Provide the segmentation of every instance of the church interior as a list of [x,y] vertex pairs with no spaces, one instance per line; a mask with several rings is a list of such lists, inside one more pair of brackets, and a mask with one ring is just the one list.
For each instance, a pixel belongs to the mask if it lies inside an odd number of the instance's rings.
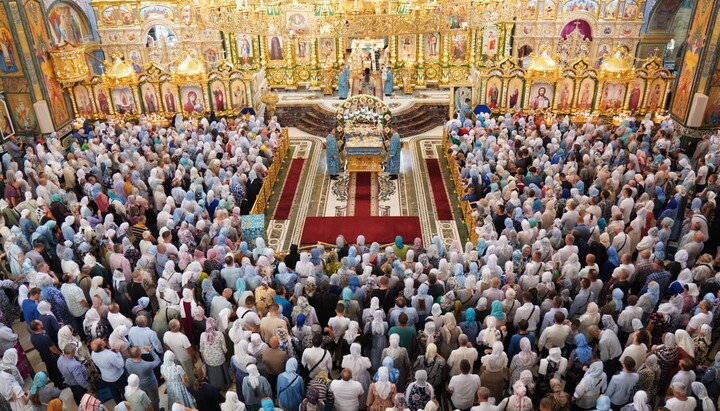
[[[562,208],[575,197],[583,209],[592,211],[608,186],[616,192],[650,183],[649,175],[671,163],[673,186],[663,185],[657,198],[687,190],[703,201],[686,203],[696,212],[715,199],[714,161],[720,158],[720,0],[4,0],[0,6],[0,129],[4,169],[25,173],[35,168],[71,184],[79,194],[98,199],[94,181],[84,186],[91,173],[114,201],[129,208],[138,200],[176,233],[208,216],[193,204],[179,222],[176,210],[196,201],[239,221],[239,234],[251,249],[261,244],[284,256],[292,248],[307,252],[366,239],[391,249],[394,244],[433,244],[468,256],[496,234],[517,231],[514,244],[527,261],[532,242],[521,245],[522,232],[533,231],[539,245],[538,223],[561,254],[566,223],[543,212],[548,203]],[[648,226],[626,254],[638,252]],[[665,203],[654,210],[658,226],[666,210]],[[675,236],[674,250],[684,244]],[[652,176],[657,189],[663,178]]]

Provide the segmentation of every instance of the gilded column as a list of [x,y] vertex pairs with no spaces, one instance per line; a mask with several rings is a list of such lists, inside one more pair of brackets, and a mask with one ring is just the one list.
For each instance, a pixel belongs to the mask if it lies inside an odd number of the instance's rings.
[[425,75],[424,58],[425,44],[424,40],[425,38],[425,34],[418,34],[416,39],[417,47],[416,53],[417,57],[416,84],[416,88],[425,88]]
[[318,49],[317,45],[318,39],[313,37],[309,42],[310,48],[309,52],[310,52],[311,63],[310,74],[310,90],[319,90],[320,88],[318,83],[319,79],[320,68],[318,63],[319,59],[318,56]]

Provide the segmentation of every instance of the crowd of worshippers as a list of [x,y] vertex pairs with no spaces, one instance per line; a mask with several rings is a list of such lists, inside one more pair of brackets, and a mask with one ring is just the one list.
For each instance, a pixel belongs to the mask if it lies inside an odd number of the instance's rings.
[[[0,409],[57,409],[60,390],[68,387],[80,410],[116,409],[159,411],[161,402],[170,410],[416,411],[420,410],[529,411],[534,410],[715,411],[720,389],[720,354],[711,361],[720,287],[717,252],[720,219],[716,214],[718,135],[703,137],[692,154],[684,152],[670,121],[656,126],[650,118],[627,121],[616,129],[603,124],[575,126],[562,118],[549,127],[533,116],[466,119],[462,115],[446,124],[452,152],[477,218],[479,241],[465,244],[433,236],[430,243],[400,238],[385,248],[360,236],[352,243],[339,235],[335,245],[276,253],[261,239],[241,238],[240,216],[254,181],[261,179],[279,142],[278,122],[251,118],[193,124],[176,121],[173,128],[98,123],[77,134],[67,151],[56,140],[26,148],[12,140],[5,157],[3,218],[4,276],[0,298]],[[47,371],[33,371],[17,338],[24,326]]]

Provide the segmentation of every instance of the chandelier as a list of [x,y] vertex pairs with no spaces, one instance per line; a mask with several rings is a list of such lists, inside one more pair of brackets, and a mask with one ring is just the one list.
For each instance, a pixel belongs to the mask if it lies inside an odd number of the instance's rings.
[[[239,33],[255,35],[272,35],[296,37],[373,37],[436,32],[449,32],[513,21],[521,12],[523,3],[519,0],[468,0],[459,2],[450,0],[322,0],[306,1],[294,0],[290,2],[255,0],[197,0],[194,7],[198,22],[204,27],[231,33]],[[303,21],[291,22],[285,14],[298,12],[302,15]],[[465,21],[458,25],[454,15],[462,15]]]

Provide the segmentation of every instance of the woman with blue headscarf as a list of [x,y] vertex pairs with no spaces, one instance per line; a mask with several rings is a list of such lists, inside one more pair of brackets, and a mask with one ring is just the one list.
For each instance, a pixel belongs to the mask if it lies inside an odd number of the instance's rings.
[[462,331],[468,338],[468,340],[472,343],[474,347],[477,347],[476,339],[482,327],[481,323],[476,320],[476,313],[474,308],[468,308],[465,312],[465,320],[459,324]]
[[404,245],[403,239],[400,235],[396,236],[395,241],[393,247],[393,251],[396,256],[400,261],[405,261],[406,257],[407,250],[411,247]]
[[304,383],[302,377],[297,373],[298,363],[295,358],[291,358],[286,362],[285,371],[278,376],[277,381],[278,401],[283,410],[297,410],[304,397]]
[[[394,367],[394,362],[392,357],[386,355],[382,362],[382,367],[386,367],[388,370],[388,374],[389,378],[388,379],[391,383],[396,384],[398,383],[400,373],[398,369]],[[373,382],[378,382],[378,373],[376,372],[373,377]]]
[[566,389],[570,392],[574,392],[575,387],[582,377],[584,367],[589,366],[592,359],[592,349],[587,342],[586,336],[582,333],[578,333],[575,337],[576,348],[571,352],[568,358],[568,370],[566,376]]

